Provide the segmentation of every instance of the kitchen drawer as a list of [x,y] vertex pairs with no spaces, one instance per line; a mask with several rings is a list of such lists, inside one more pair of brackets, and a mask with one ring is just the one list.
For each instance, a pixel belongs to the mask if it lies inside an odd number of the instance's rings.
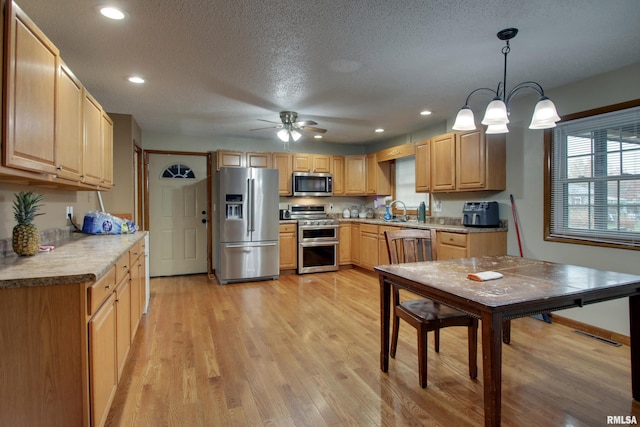
[[279,227],[279,232],[282,233],[288,233],[295,232],[297,228],[297,224],[293,224],[292,223],[288,224],[280,224]]
[[362,223],[360,225],[360,233],[367,233],[378,234],[378,227],[377,225]]
[[458,246],[444,245],[440,244],[437,250],[437,256],[436,254],[438,260],[444,260],[451,259],[464,258],[468,257],[467,248]]
[[118,284],[124,279],[128,272],[130,267],[130,256],[129,251],[119,258],[116,264],[116,272],[115,283]]
[[116,283],[116,268],[112,267],[105,275],[88,288],[88,314],[92,316],[113,291]]
[[140,255],[144,253],[144,239],[141,239],[140,241],[129,250],[129,266],[131,266],[135,265],[135,261],[138,259]]
[[447,232],[439,232],[439,243],[454,246],[467,247],[467,234]]
[[381,225],[380,227],[379,225],[379,238],[384,240],[386,241],[385,231],[396,231],[401,230],[405,227],[397,226],[385,226]]

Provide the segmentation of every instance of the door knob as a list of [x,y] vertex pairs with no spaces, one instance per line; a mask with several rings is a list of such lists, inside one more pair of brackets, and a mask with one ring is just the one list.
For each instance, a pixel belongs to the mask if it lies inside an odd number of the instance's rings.
[[203,222],[201,223],[205,223],[208,221],[205,219],[200,220]]

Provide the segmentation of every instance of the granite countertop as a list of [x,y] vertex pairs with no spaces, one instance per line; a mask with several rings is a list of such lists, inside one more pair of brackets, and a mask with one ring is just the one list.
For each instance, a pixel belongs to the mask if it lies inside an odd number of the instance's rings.
[[20,257],[15,255],[0,258],[0,289],[27,286],[36,286],[93,282],[105,274],[112,265],[126,252],[147,234],[146,230],[132,234],[116,235],[79,235],[57,245],[55,249],[49,252],[42,252],[33,256]]
[[[338,217],[339,223],[361,223],[377,225],[394,226],[409,228],[424,229],[431,229],[441,231],[446,231],[465,234],[472,233],[505,232],[509,229],[504,222],[501,227],[492,227],[488,228],[480,227],[468,227],[458,224],[451,224],[449,220],[443,220],[443,224],[436,222],[431,222],[421,223],[414,219],[404,222],[400,222],[384,221],[383,219],[373,218],[368,219],[364,218],[342,218]],[[291,223],[295,223],[295,220],[281,220],[280,224]],[[432,218],[431,221],[438,221],[438,218]]]

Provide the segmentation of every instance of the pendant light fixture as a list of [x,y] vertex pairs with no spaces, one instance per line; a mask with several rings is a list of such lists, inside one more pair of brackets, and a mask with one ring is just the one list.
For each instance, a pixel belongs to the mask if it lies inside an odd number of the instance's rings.
[[472,91],[467,97],[464,105],[457,115],[452,130],[476,130],[473,112],[469,106],[469,100],[472,95],[481,91],[491,93],[494,97],[485,110],[485,114],[481,123],[487,126],[486,134],[508,133],[509,113],[509,102],[516,93],[523,89],[531,89],[539,95],[539,99],[535,107],[529,129],[545,129],[555,127],[560,118],[552,101],[544,95],[544,90],[538,82],[528,81],[517,84],[508,93],[506,89],[507,63],[507,56],[510,51],[509,41],[517,35],[519,29],[513,28],[508,28],[498,32],[497,37],[507,43],[502,49],[504,57],[504,68],[503,81],[499,82],[497,89],[479,88]]

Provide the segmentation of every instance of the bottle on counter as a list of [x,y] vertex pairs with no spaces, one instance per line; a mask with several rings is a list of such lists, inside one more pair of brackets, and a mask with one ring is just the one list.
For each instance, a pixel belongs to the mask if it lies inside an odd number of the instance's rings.
[[426,223],[426,207],[425,202],[421,202],[418,209],[418,222],[425,223]]
[[390,221],[391,219],[390,205],[386,205],[385,210],[384,217],[383,217],[385,221]]

